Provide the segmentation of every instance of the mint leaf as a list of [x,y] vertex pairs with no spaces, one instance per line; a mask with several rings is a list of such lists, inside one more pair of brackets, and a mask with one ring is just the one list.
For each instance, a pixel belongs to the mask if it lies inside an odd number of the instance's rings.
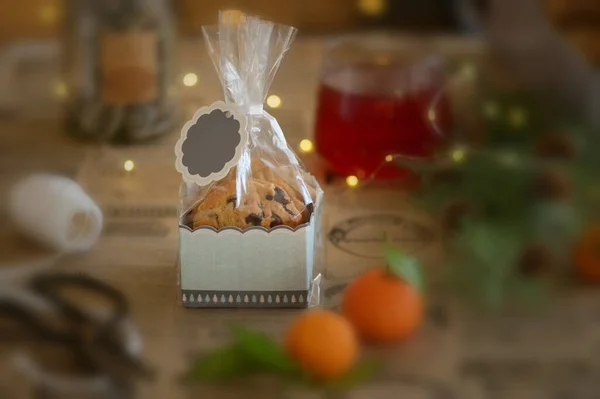
[[420,262],[414,257],[407,254],[403,251],[397,248],[387,245],[385,251],[385,258],[387,262],[387,267],[389,272],[405,281],[410,285],[419,291],[423,291],[424,287],[424,280],[422,275]]
[[346,374],[339,378],[326,384],[324,388],[332,390],[346,390],[358,385],[370,379],[381,367],[380,363],[373,360],[369,360],[360,363],[356,365],[346,373]]
[[218,381],[242,376],[247,374],[251,371],[251,367],[244,353],[238,345],[228,345],[214,350],[196,360],[191,367],[187,377],[187,381]]
[[263,372],[278,375],[285,378],[290,383],[318,389],[342,390],[350,388],[370,378],[379,368],[379,364],[372,361],[362,363],[355,366],[339,379],[325,383],[318,382],[304,372],[291,360],[278,343],[265,334],[240,327],[233,328],[234,342],[206,354],[193,363],[186,377],[186,381],[191,382],[199,381],[206,382],[221,382]]
[[280,373],[286,375],[293,375],[299,372],[297,365],[290,359],[281,346],[271,338],[265,334],[248,330],[237,326],[233,331],[234,337],[237,344],[246,357],[257,368],[263,371]]

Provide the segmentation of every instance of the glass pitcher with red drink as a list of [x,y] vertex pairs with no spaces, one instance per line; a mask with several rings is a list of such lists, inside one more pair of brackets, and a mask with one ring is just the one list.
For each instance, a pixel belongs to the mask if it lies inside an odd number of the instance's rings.
[[444,64],[441,56],[428,54],[417,42],[408,43],[403,39],[386,36],[353,36],[339,39],[326,46],[319,90],[315,126],[315,138],[316,150],[325,161],[330,173],[345,176],[355,176],[359,178],[389,179],[407,177],[409,173],[392,162],[392,154],[423,158],[428,158],[443,141],[445,127],[449,122],[449,106],[444,91]]

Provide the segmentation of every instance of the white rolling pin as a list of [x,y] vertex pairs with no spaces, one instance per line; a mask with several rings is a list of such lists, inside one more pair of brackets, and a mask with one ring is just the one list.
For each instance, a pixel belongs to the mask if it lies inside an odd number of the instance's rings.
[[25,235],[38,242],[62,253],[76,252],[88,250],[97,240],[102,230],[103,218],[101,210],[75,181],[61,176],[42,174],[37,174],[28,177],[16,183],[10,191],[9,206],[9,214],[17,228]]

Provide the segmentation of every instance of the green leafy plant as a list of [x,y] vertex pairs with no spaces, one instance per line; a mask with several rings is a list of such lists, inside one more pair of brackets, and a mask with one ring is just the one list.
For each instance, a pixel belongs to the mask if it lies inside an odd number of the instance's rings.
[[[459,294],[471,302],[494,308],[500,308],[509,303],[538,304],[549,298],[550,285],[548,276],[556,271],[554,267],[546,265],[564,256],[579,231],[582,220],[594,218],[593,211],[600,202],[600,184],[594,184],[600,174],[600,158],[593,143],[600,144],[600,135],[591,134],[584,128],[553,121],[544,105],[525,93],[512,94],[493,94],[482,101],[485,136],[478,144],[456,143],[429,160],[398,156],[393,158],[401,167],[410,169],[421,177],[421,186],[414,192],[413,202],[430,213],[440,221],[449,253],[448,273]],[[596,196],[590,195],[590,187],[597,187]]]
[[379,366],[377,362],[367,361],[357,364],[343,376],[336,380],[330,381],[324,383],[318,382],[305,373],[287,354],[279,343],[267,335],[241,327],[232,328],[233,338],[232,342],[208,352],[196,359],[190,367],[185,377],[186,382],[204,382],[215,383],[228,381],[235,379],[264,374],[271,375],[285,379],[289,383],[330,390],[344,390],[350,388],[367,380],[378,370]]

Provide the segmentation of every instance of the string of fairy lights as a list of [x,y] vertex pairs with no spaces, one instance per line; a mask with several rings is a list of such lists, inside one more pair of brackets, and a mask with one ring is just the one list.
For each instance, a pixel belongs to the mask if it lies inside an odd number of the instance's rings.
[[[517,105],[503,110],[497,102],[487,101],[482,103],[482,112],[485,117],[492,121],[506,118],[508,126],[519,129],[526,125],[528,121],[527,110]],[[354,0],[359,12],[368,17],[377,17],[388,11],[390,0]],[[38,17],[43,24],[56,24],[62,16],[62,12],[56,3],[51,1],[40,8]],[[199,76],[193,72],[188,72],[181,75],[181,82],[185,87],[190,88],[197,86],[200,82]],[[309,154],[315,151],[314,142],[309,138],[304,138],[298,144],[298,151],[303,154]],[[459,74],[460,76],[470,79],[476,77],[478,70],[473,64],[465,63]],[[266,105],[273,110],[283,106],[283,99],[278,94],[270,94],[266,100]],[[68,93],[67,85],[60,81],[53,84],[52,90],[57,97],[61,99],[67,97]],[[465,155],[465,150],[461,148],[450,149],[452,161],[461,162]],[[348,187],[357,187],[360,183],[359,176],[351,175],[345,177],[345,182]],[[135,161],[127,158],[121,165],[126,172],[132,172],[135,168]],[[426,117],[433,126],[436,122],[436,109],[429,109]],[[393,162],[399,154],[386,154],[381,164]],[[379,63],[385,63],[390,62],[386,57],[375,61]]]
[[[509,126],[515,129],[519,129],[526,125],[528,120],[527,110],[520,106],[516,105],[507,109],[502,110],[499,104],[493,101],[484,101],[481,106],[483,115],[489,120],[496,121],[505,118]],[[315,152],[315,147],[313,141],[309,138],[303,138],[298,144],[298,151],[303,154],[309,154]],[[450,150],[450,159],[458,163],[464,160],[466,152],[465,148],[458,146]],[[195,73],[190,72],[183,75],[182,82],[185,87],[195,87],[199,82],[199,78]],[[283,104],[282,98],[276,94],[272,94],[267,97],[266,102],[267,106],[272,109],[280,108]],[[345,177],[345,184],[352,188],[357,187],[360,183],[359,177],[355,175],[350,175]],[[462,74],[472,78],[474,76],[473,65],[466,64],[462,70]],[[129,159],[124,162],[123,167],[125,171],[130,172],[134,170],[135,164],[133,160]],[[437,117],[435,109],[429,109],[427,112],[427,118],[434,125]],[[389,163],[394,161],[400,154],[386,154],[382,162]],[[64,94],[64,87],[57,86],[57,94]]]
[[[499,121],[504,119],[509,127],[516,129],[522,129],[528,122],[528,113],[526,108],[516,104],[504,109],[496,101],[490,100],[482,102],[481,109],[483,116],[491,121]],[[303,138],[298,144],[298,151],[302,154],[312,154],[315,150],[315,146],[313,142],[310,138]],[[181,81],[183,85],[189,88],[196,86],[200,82],[197,73],[189,72],[184,74]],[[280,108],[283,104],[282,97],[276,94],[270,94],[266,100],[266,104],[269,108],[274,109]],[[467,151],[461,147],[457,147],[450,150],[450,159],[455,162],[462,162]],[[63,82],[57,82],[54,87],[54,92],[57,97],[64,98],[67,94],[67,87]],[[353,175],[348,175],[344,180],[346,185],[351,188],[359,187],[360,181],[359,176]],[[470,78],[475,77],[476,73],[474,66],[471,64],[466,64],[459,75]],[[135,162],[131,159],[126,159],[122,165],[123,169],[127,172],[132,172],[135,168]],[[435,108],[427,110],[427,118],[431,124],[435,124],[437,120]],[[400,155],[398,154],[386,154],[381,164],[393,162]]]

